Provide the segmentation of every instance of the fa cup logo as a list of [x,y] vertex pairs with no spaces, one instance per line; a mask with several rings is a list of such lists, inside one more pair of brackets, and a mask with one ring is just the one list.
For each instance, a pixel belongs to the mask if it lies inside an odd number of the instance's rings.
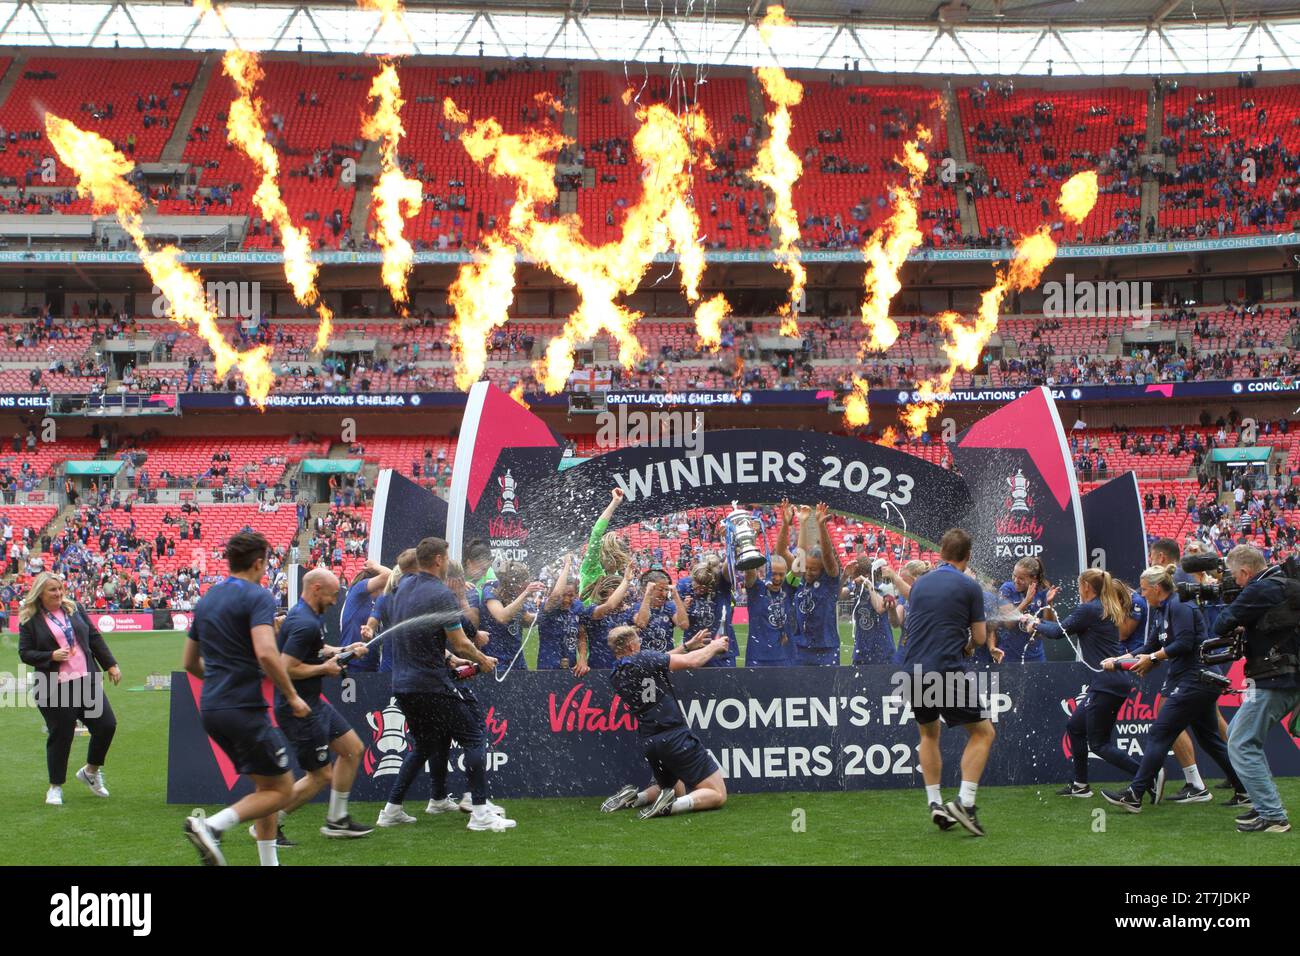
[[501,490],[501,494],[499,498],[499,511],[502,515],[517,514],[517,504],[516,483],[508,469],[506,475],[498,480]]
[[1021,469],[1018,469],[1015,475],[1006,479],[1009,488],[1011,499],[1011,512],[1030,513],[1028,502],[1028,490],[1029,484]]
[[373,732],[374,744],[364,755],[365,771],[373,777],[395,774],[399,771],[408,747],[405,716],[393,697],[383,710],[367,713],[366,720]]

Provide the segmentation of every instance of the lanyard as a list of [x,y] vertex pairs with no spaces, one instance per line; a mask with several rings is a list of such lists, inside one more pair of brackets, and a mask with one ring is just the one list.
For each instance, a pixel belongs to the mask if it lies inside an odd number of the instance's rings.
[[73,629],[70,622],[65,613],[62,621],[51,614],[46,613],[46,621],[56,626],[62,633],[68,649],[75,651],[75,643],[73,639]]

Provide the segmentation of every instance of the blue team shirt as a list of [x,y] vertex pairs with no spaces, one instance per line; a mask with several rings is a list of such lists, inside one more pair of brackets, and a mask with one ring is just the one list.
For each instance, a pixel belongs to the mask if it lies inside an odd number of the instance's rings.
[[[487,608],[487,601],[502,599],[497,595],[498,581],[485,581],[479,594],[480,628],[488,633],[489,641],[481,650],[487,656],[495,657],[500,664],[507,665],[513,661],[521,646],[524,629],[522,611],[507,623],[499,622]],[[527,666],[526,660],[521,656],[514,666],[526,670]]]
[[1134,655],[1139,654],[1146,641],[1149,624],[1149,608],[1146,600],[1138,591],[1131,594],[1132,606],[1130,613],[1130,618],[1137,622],[1134,630],[1124,645],[1125,652]]
[[783,582],[780,589],[775,592],[771,591],[767,581],[756,579],[754,584],[746,588],[749,623],[745,658],[746,664],[787,664],[792,662],[794,645],[789,633],[793,624],[791,603],[795,590],[788,582]]
[[395,651],[392,688],[394,693],[430,693],[461,697],[465,695],[446,663],[447,630],[460,628],[460,609],[456,597],[443,581],[425,571],[404,577],[387,608],[394,625],[427,614],[438,615],[446,624],[436,621],[421,625],[395,628],[385,641]]
[[1161,605],[1150,609],[1150,621],[1143,653],[1151,654],[1163,647],[1169,658],[1167,674],[1163,689],[1167,695],[1180,685],[1196,683],[1199,672],[1208,669],[1199,664],[1198,648],[1208,637],[1208,629],[1200,613],[1193,605],[1182,603],[1176,593],[1170,595]]
[[923,672],[942,672],[961,671],[965,669],[963,651],[969,639],[971,624],[985,621],[984,592],[978,583],[950,564],[941,563],[918,579],[911,587],[907,620],[908,639],[903,664],[909,670],[919,664]]
[[673,606],[671,598],[658,608],[650,607],[648,620],[646,626],[640,629],[642,649],[664,652],[671,650],[675,645],[674,641],[675,625],[673,619]]
[[[375,616],[376,597],[370,593],[367,585],[369,580],[363,579],[352,585],[345,594],[340,614],[340,640],[343,647],[361,641],[361,628],[371,616]],[[373,672],[378,670],[381,652],[378,645],[364,657],[353,658],[348,665],[348,669],[353,672]]]
[[700,630],[706,630],[711,635],[724,634],[729,640],[727,653],[713,657],[705,666],[716,667],[734,667],[736,659],[736,638],[731,619],[732,599],[729,585],[724,578],[719,578],[713,593],[702,599],[693,593],[693,581],[689,576],[678,581],[676,586],[680,599],[684,601],[687,595],[691,597],[690,605],[687,610],[688,616],[687,638],[692,637]]
[[[997,647],[1005,652],[1004,664],[1018,663],[1045,662],[1046,658],[1045,649],[1042,640],[1031,640],[1031,635],[1017,627],[1005,627],[996,629]],[[1006,581],[999,590],[999,597],[1017,609],[1026,595],[1017,590],[1013,581]],[[1047,589],[1040,587],[1023,613],[1036,614],[1047,605],[1046,594]]]
[[836,612],[839,594],[839,581],[824,569],[815,580],[802,580],[794,592],[792,602],[795,618],[795,642],[798,647],[817,650],[839,649],[840,642]]
[[1121,656],[1124,652],[1117,625],[1104,616],[1104,609],[1099,599],[1095,598],[1079,605],[1062,622],[1041,621],[1038,627],[1041,635],[1049,639],[1063,639],[1067,633],[1077,643],[1080,658],[1091,670],[1098,671],[1089,684],[1091,690],[1125,698],[1133,685],[1127,671],[1102,671],[1101,660]]
[[611,682],[615,691],[637,718],[639,733],[643,736],[652,736],[667,730],[687,726],[670,680],[670,657],[667,653],[642,650],[618,659],[614,664]]
[[[305,664],[316,665],[324,663],[321,653],[324,644],[323,617],[315,612],[301,597],[296,605],[287,613],[277,636],[277,645],[281,652],[293,657]],[[318,676],[293,681],[294,686],[301,698],[310,704],[320,698],[323,679]],[[275,707],[280,708],[287,707],[287,703],[278,687],[275,691]]]
[[585,606],[580,615],[580,622],[586,633],[588,644],[588,666],[593,669],[611,669],[616,661],[608,645],[608,634],[614,627],[632,624],[635,612],[626,601],[623,606],[598,620],[593,617],[594,610],[600,605]]
[[571,664],[576,662],[579,623],[584,604],[576,599],[568,604],[561,603],[551,610],[542,609],[539,613],[537,626],[539,640],[538,669],[557,669],[561,667],[561,661],[566,660]]
[[858,666],[881,665],[890,663],[895,649],[892,628],[889,623],[887,609],[877,614],[871,601],[871,584],[867,582],[855,587],[853,597],[853,627],[854,637],[853,664]]
[[242,708],[265,708],[266,702],[261,692],[262,673],[253,648],[251,630],[258,625],[273,626],[277,608],[276,601],[269,590],[241,578],[230,577],[212,586],[196,605],[189,630],[189,637],[197,641],[204,664],[204,682],[201,700],[201,711]]

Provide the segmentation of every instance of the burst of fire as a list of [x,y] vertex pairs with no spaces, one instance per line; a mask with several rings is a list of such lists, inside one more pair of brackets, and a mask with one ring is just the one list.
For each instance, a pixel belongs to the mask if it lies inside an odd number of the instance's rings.
[[312,258],[311,239],[308,233],[294,225],[278,185],[280,166],[278,154],[267,138],[262,116],[262,101],[254,96],[254,90],[264,75],[256,54],[233,48],[223,58],[224,71],[236,85],[239,94],[230,106],[227,123],[229,141],[238,146],[257,166],[263,175],[252,199],[265,219],[280,232],[283,249],[285,273],[297,301],[302,305],[315,308],[320,319],[314,349],[320,351],[327,345],[331,331],[333,314],[320,297],[315,284],[319,268]]
[[510,398],[525,408],[532,407],[524,400],[524,386],[522,382],[518,382],[510,391],[509,394]]
[[449,330],[455,364],[454,379],[458,389],[467,390],[481,377],[486,363],[488,338],[496,328],[505,323],[514,297],[516,254],[514,247],[505,243],[497,236],[491,235],[485,238],[484,250],[476,255],[475,261],[461,265],[456,281],[449,287],[449,299],[454,311]]
[[897,447],[898,435],[897,431],[893,426],[889,426],[883,432],[878,440],[878,444],[891,448]]
[[1096,171],[1087,171],[1075,175],[1062,186],[1058,200],[1058,206],[1067,218],[1077,223],[1081,223],[1091,211],[1097,202],[1099,190],[1098,177]]
[[[782,335],[796,336],[798,332],[796,313],[806,282],[806,271],[801,261],[799,247],[800,227],[792,196],[793,187],[803,173],[802,161],[789,145],[792,123],[790,109],[802,102],[803,88],[799,82],[788,78],[781,66],[757,68],[758,79],[773,107],[765,116],[769,135],[758,152],[750,175],[769,189],[773,196],[773,219],[777,227],[776,265],[791,278],[789,300],[780,307]],[[769,45],[780,30],[793,26],[781,6],[771,6],[759,25],[760,37]]]
[[[636,290],[658,253],[676,249],[683,259],[683,281],[689,298],[698,298],[698,275],[692,267],[698,248],[698,220],[690,203],[691,178],[690,163],[699,145],[711,143],[703,115],[693,110],[679,116],[661,103],[637,110],[640,125],[631,147],[644,171],[642,198],[628,210],[619,241],[594,246],[581,235],[581,219],[571,214],[547,221],[539,218],[538,207],[553,204],[557,195],[553,154],[569,141],[561,134],[544,128],[507,135],[495,119],[480,119],[463,131],[459,139],[473,160],[493,175],[515,180],[515,199],[501,237],[521,249],[525,255],[575,287],[579,295],[579,307],[568,319],[560,335],[551,339],[538,371],[548,394],[562,391],[574,366],[573,347],[605,331],[617,342],[620,363],[629,369],[645,355],[633,329],[640,316],[615,300]],[[501,297],[478,304],[478,313],[457,327],[466,334],[504,324],[506,316]],[[459,302],[477,294],[478,283],[487,281],[489,270],[461,271]],[[459,346],[465,367],[460,380],[482,373],[475,369],[477,348],[461,339]],[[468,123],[468,116],[450,100],[444,102],[444,114],[457,123]]]
[[[883,351],[892,346],[899,336],[898,326],[888,314],[892,300],[902,288],[900,274],[909,253],[924,241],[920,230],[918,204],[923,179],[930,166],[921,145],[929,142],[932,134],[928,128],[918,126],[915,139],[905,143],[902,163],[907,172],[907,184],[892,187],[893,211],[888,220],[875,230],[863,249],[863,256],[868,266],[864,279],[865,296],[861,308],[861,318],[869,333],[861,352]],[[846,420],[853,428],[869,424],[868,381],[860,376],[854,376],[852,391],[846,402]]]
[[721,320],[730,313],[730,304],[722,294],[718,294],[698,305],[695,318],[697,335],[702,346],[716,352],[721,343]]
[[251,399],[258,408],[264,408],[274,377],[269,362],[271,347],[263,345],[242,352],[232,347],[218,328],[218,317],[206,293],[201,276],[180,262],[181,250],[171,244],[152,250],[145,237],[142,216],[143,198],[127,179],[133,168],[132,162],[96,133],[81,130],[72,123],[50,112],[45,117],[46,134],[60,159],[78,175],[77,194],[91,198],[95,214],[114,214],[137,248],[144,267],[167,301],[171,318],[184,328],[193,327],[213,351],[217,374],[224,377],[231,368],[239,368]]
[[[919,437],[941,409],[940,396],[948,392],[958,370],[972,371],[977,367],[982,352],[997,328],[1002,303],[1009,293],[1023,291],[1038,285],[1046,268],[1056,257],[1057,245],[1050,236],[1050,226],[1044,225],[1036,232],[1023,237],[1016,243],[1014,256],[1006,267],[997,271],[994,285],[982,293],[979,308],[972,324],[967,324],[960,315],[952,312],[942,313],[935,318],[947,337],[943,347],[949,363],[937,376],[929,377],[918,384],[919,399],[902,410],[901,417],[910,436]],[[1068,190],[1072,212],[1080,221],[1088,215],[1097,198],[1095,191],[1089,196],[1086,185],[1088,172],[1076,176],[1063,185],[1059,201],[1064,207]]]
[[400,81],[394,64],[385,62],[372,82],[370,97],[377,102],[373,114],[363,117],[362,134],[367,140],[379,140],[381,174],[373,190],[372,199],[376,225],[374,236],[383,253],[381,274],[384,283],[402,314],[406,314],[408,298],[408,280],[414,260],[414,249],[404,234],[404,220],[419,214],[424,189],[419,181],[406,176],[399,164],[398,146],[405,134],[400,115],[404,102],[401,96]]

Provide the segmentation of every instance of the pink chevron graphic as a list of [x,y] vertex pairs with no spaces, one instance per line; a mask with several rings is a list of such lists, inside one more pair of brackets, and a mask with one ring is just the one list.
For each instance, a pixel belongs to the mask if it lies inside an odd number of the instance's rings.
[[[209,735],[207,739],[223,779],[228,791],[232,789],[239,779],[239,775],[230,759]],[[187,675],[196,711],[200,708],[203,682],[199,679],[192,675]]]
[[1161,384],[1151,384],[1147,386],[1145,391],[1148,393],[1157,393],[1166,398],[1171,398],[1173,393],[1173,383],[1165,383]]

